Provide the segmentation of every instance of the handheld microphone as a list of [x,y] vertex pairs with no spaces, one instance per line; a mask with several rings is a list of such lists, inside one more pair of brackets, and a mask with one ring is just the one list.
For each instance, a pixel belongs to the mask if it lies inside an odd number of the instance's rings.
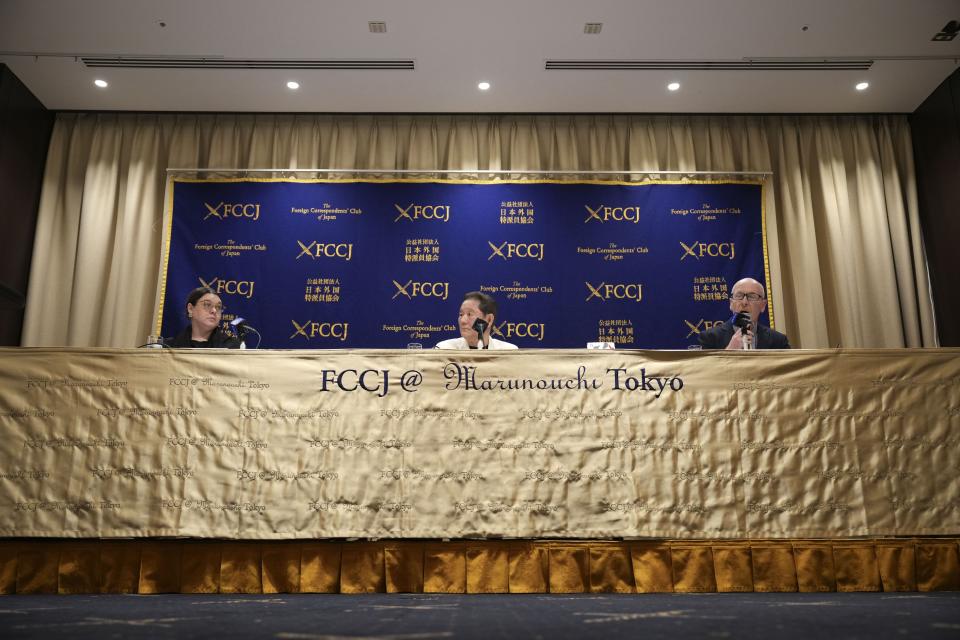
[[752,330],[752,320],[750,314],[744,311],[742,311],[732,316],[730,322],[735,326],[740,328],[743,336],[742,347],[745,350],[753,349],[752,339],[748,339],[747,333]]
[[733,315],[730,320],[731,324],[740,328],[743,330],[749,330],[752,323],[750,313],[742,311]]
[[489,348],[489,345],[485,343],[485,333],[489,325],[485,320],[481,318],[477,318],[474,323],[472,328],[478,333],[478,341],[482,346],[482,348]]

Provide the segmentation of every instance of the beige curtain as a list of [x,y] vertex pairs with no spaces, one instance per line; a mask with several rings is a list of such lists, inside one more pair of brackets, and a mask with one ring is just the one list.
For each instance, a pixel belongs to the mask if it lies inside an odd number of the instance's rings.
[[41,200],[22,344],[26,346],[137,346],[150,332],[158,275],[166,168],[282,168],[528,170],[771,171],[773,175],[767,212],[776,325],[800,348],[937,346],[920,228],[909,124],[904,116],[392,115],[219,115],[59,114],[51,141]]

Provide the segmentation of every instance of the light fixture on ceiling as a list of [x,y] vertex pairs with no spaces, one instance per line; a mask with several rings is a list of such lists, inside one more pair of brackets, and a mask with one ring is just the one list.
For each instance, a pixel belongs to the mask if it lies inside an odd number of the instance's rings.
[[858,91],[865,91],[870,86],[868,82],[864,81],[860,82],[855,85],[855,89]]
[[369,31],[372,33],[387,33],[387,26],[385,21],[369,21],[368,24]]
[[749,71],[754,72],[777,71],[822,71],[829,70],[868,71],[876,61],[872,59],[860,59],[842,58],[834,59],[812,58],[756,58],[697,60],[670,60],[614,59],[572,59],[574,60],[549,59],[545,61],[545,70],[637,70],[670,72],[689,71]]
[[288,81],[286,84],[287,88],[291,90],[296,90],[300,88],[300,84],[298,82],[294,81]]
[[95,86],[99,87],[100,88],[105,88],[109,86],[107,81],[100,79],[95,79],[94,82]]
[[478,89],[482,91],[486,91],[490,89],[490,83],[485,81],[481,81],[483,82],[478,83]]
[[960,31],[960,21],[955,20],[951,20],[937,33],[933,36],[932,41],[943,42],[948,42],[953,40]]
[[584,33],[594,35],[600,33],[602,29],[603,23],[596,22],[598,23],[585,23],[584,28]]
[[678,82],[672,82],[667,85],[667,89],[672,92],[678,91],[680,88],[680,83]]
[[[240,58],[231,58],[220,56],[135,56],[127,55],[99,57],[80,55],[70,55],[65,57],[78,58],[88,68],[167,69],[258,69],[285,70],[300,72],[308,70],[416,70],[415,60],[410,59],[354,59],[332,58],[328,59]],[[29,54],[35,58],[41,54]],[[62,53],[57,57],[64,57]]]

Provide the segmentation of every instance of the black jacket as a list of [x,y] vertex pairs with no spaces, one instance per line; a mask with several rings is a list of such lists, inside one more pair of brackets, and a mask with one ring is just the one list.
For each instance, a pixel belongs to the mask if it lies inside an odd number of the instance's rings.
[[207,342],[195,342],[191,341],[192,329],[188,326],[171,340],[166,340],[164,345],[174,348],[217,348],[238,349],[240,346],[240,340],[233,335],[217,327],[210,336]]
[[[699,334],[699,341],[704,349],[725,349],[733,336],[736,329],[731,322],[727,321],[722,324],[714,327]],[[787,336],[763,325],[758,325],[756,333],[757,338],[756,349],[791,349]]]

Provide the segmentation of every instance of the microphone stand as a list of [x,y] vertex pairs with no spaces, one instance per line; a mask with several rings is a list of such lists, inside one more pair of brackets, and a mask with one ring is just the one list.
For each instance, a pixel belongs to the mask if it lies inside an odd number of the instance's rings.
[[246,338],[248,331],[247,325],[244,322],[237,327],[237,335],[240,342],[240,349],[245,351],[246,347]]
[[258,339],[256,346],[253,347],[253,349],[258,349],[262,340],[262,335],[253,327],[249,325],[245,325],[246,329],[256,335]]

